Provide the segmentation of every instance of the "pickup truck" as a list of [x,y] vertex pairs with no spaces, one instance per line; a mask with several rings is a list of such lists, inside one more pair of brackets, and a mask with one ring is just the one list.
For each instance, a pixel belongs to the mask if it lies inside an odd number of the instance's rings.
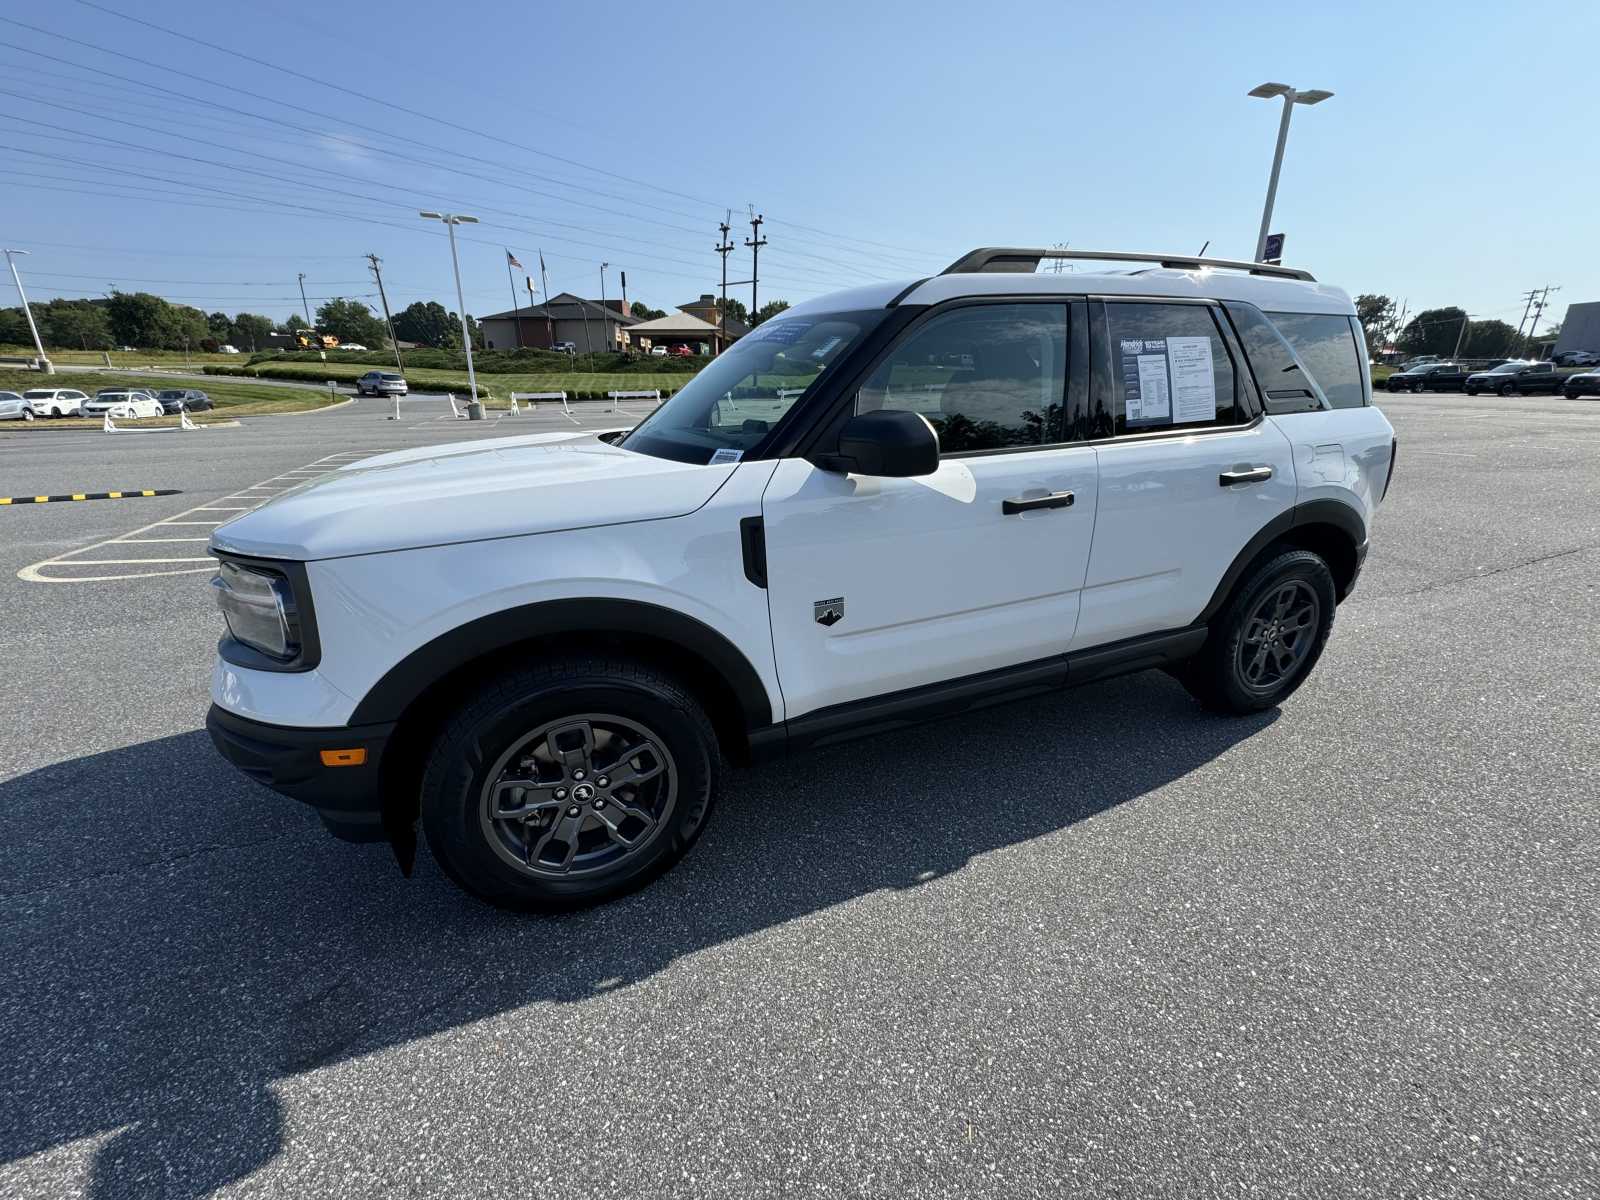
[[1544,392],[1555,394],[1562,390],[1563,378],[1550,362],[1533,362],[1513,360],[1499,365],[1490,370],[1470,375],[1465,382],[1464,391],[1471,396],[1481,392],[1493,392],[1503,396]]
[[1470,373],[1460,364],[1452,362],[1431,362],[1418,365],[1391,375],[1385,385],[1390,392],[1461,391]]

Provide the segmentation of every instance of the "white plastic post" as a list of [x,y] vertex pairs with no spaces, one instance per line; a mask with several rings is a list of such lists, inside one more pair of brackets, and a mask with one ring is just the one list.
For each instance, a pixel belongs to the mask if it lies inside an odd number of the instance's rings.
[[510,393],[510,400],[509,415],[520,415],[520,410],[518,404],[516,392]]
[[109,409],[104,413],[103,432],[109,433],[118,431],[117,427],[113,424]]
[[455,397],[453,393],[448,393],[447,396],[451,409],[453,417],[457,419],[461,419],[463,415],[456,406]]
[[180,430],[195,430],[199,428],[189,417],[186,408],[180,408]]
[[397,393],[393,398],[394,402],[394,414],[387,419],[396,421],[400,420],[400,398]]

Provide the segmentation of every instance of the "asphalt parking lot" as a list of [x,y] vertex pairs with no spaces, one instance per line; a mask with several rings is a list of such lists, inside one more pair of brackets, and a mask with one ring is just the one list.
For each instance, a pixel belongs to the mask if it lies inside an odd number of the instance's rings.
[[1166,676],[1145,674],[737,774],[696,853],[655,886],[611,906],[554,920],[508,916],[466,899],[425,858],[407,882],[382,848],[335,843],[308,812],[246,781],[217,757],[201,727],[216,633],[200,541],[213,521],[350,456],[427,442],[574,425],[556,411],[470,424],[418,400],[394,423],[381,400],[192,434],[0,433],[0,495],[175,487],[182,495],[0,508],[0,648],[7,699],[0,771],[0,1197],[270,1196],[1593,1197],[1600,1178],[1600,402],[1382,395],[1401,440],[1398,470],[1365,573],[1312,680],[1283,709],[1243,721],[1204,714]]

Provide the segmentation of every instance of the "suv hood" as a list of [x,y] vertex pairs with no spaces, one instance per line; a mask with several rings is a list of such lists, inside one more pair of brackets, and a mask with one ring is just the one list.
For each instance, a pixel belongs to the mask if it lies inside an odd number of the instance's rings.
[[368,458],[291,489],[213,531],[212,549],[268,558],[314,560],[683,516],[706,504],[737,465],[695,466],[615,448],[592,433],[574,431],[409,449]]

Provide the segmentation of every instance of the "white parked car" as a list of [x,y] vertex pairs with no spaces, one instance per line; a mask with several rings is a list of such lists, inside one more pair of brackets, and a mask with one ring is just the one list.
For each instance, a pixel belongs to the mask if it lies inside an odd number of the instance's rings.
[[669,354],[666,346],[654,346],[649,350],[649,355],[653,357],[665,357]]
[[[936,277],[857,288],[797,305],[749,332],[632,430],[544,433],[384,453],[292,490],[214,531],[215,592],[228,626],[214,669],[208,727],[218,748],[248,775],[316,808],[333,833],[354,840],[389,839],[408,867],[418,822],[446,874],[476,895],[507,908],[550,909],[592,903],[642,885],[684,855],[707,825],[725,760],[745,762],[1151,667],[1166,668],[1208,709],[1247,714],[1281,705],[1309,675],[1360,572],[1395,461],[1395,433],[1372,401],[1362,333],[1349,295],[1293,268],[1179,256],[995,248],[973,252]],[[1055,257],[1145,263],[1130,273],[1024,273]],[[968,737],[958,724],[947,733],[955,769]],[[972,802],[992,803],[977,771]],[[865,783],[859,803],[867,826],[873,801]]]
[[88,398],[84,392],[74,389],[47,388],[26,390],[22,396],[37,417],[63,417],[77,415]]
[[81,415],[88,417],[100,417],[108,414],[114,419],[132,419],[163,416],[165,411],[162,402],[144,390],[108,389],[97,392],[94,398],[81,405]]
[[31,421],[36,417],[31,407],[21,394],[9,391],[0,391],[0,421],[7,420],[18,420]]
[[235,355],[241,353],[238,349],[230,344],[223,344],[218,347],[218,352],[231,355]]
[[343,343],[334,348],[337,350],[348,351],[367,351],[367,347],[358,343]]

